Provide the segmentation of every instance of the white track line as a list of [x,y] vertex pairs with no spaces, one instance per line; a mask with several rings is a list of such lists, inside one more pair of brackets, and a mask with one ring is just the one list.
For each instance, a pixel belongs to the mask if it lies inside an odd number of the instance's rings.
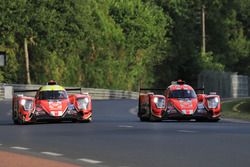
[[63,154],[51,152],[41,152],[41,154],[42,154],[53,156],[63,156]]
[[117,127],[124,128],[133,128],[133,126],[127,125],[120,125]]
[[29,150],[31,148],[22,147],[16,146],[12,146],[14,147],[10,147],[11,149],[22,150]]
[[135,108],[131,108],[129,111],[129,113],[131,113],[133,115],[137,115],[137,113],[138,107],[133,107]]
[[77,160],[81,161],[93,164],[99,164],[103,162],[101,161],[96,160],[85,158],[81,158]]
[[198,131],[186,130],[177,130],[177,132],[186,133],[196,133]]
[[9,110],[8,114],[7,112],[7,116],[11,116],[12,114],[12,110]]

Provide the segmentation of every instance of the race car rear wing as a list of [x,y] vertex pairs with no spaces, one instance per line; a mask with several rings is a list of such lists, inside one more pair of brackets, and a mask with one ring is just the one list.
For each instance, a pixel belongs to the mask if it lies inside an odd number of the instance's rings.
[[18,93],[31,92],[35,92],[39,89],[31,89],[29,90],[14,90],[13,93]]
[[77,91],[81,93],[79,94],[87,94],[81,90],[83,89],[81,88],[66,88],[64,89],[68,92],[73,92]]
[[[36,92],[40,89],[30,89],[26,90],[22,89],[24,90],[14,90],[13,93],[23,93],[32,92]],[[82,93],[82,88],[65,88],[66,91],[80,91],[78,92]]]
[[152,90],[153,91],[163,91],[167,89],[165,88],[140,88],[140,91]]
[[[197,94],[205,94],[205,88],[196,88],[198,89],[194,89]],[[209,92],[209,95],[217,95],[217,92],[213,91],[214,92]]]
[[194,89],[196,93],[197,94],[204,94],[205,92],[205,88],[196,88]]
[[139,93],[155,93],[163,95],[164,93],[164,91],[168,90],[165,88],[140,88]]
[[65,88],[66,91],[81,91],[83,89],[79,88]]

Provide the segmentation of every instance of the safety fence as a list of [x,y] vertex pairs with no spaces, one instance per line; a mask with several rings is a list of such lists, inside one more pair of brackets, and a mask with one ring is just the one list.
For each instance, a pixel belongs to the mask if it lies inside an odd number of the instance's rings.
[[198,86],[200,87],[204,87],[206,92],[206,93],[213,92],[217,92],[221,97],[226,98],[230,98],[247,97],[250,95],[250,91],[249,89],[250,85],[249,81],[249,77],[245,75],[238,75],[237,73],[225,72],[205,71],[203,71],[199,74],[198,79]]
[[[81,94],[82,93],[89,93],[87,94],[91,95],[92,99],[138,99],[139,94],[136,92],[120,90],[101,89],[91,88],[81,88]],[[0,97],[0,98],[5,99],[11,99],[13,96],[14,89],[15,91],[22,90],[38,90],[41,85],[34,85],[16,84],[4,84],[0,85],[0,93],[2,89],[2,94],[0,94]],[[23,92],[19,94],[24,94],[28,96],[34,96],[35,94],[35,92],[31,92],[23,93]],[[80,93],[80,92],[75,92],[70,91],[68,92],[69,94],[76,93]],[[75,87],[65,87],[68,88],[77,88]]]

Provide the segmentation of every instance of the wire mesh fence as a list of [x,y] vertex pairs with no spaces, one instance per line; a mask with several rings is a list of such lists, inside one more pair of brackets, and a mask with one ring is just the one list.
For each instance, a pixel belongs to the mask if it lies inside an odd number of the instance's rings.
[[199,74],[198,79],[198,86],[200,87],[204,87],[205,89],[205,93],[213,92],[217,92],[221,97],[226,98],[227,98],[248,97],[250,93],[249,86],[249,77],[245,75],[238,75],[237,73],[227,72],[206,71],[205,71],[203,71]]

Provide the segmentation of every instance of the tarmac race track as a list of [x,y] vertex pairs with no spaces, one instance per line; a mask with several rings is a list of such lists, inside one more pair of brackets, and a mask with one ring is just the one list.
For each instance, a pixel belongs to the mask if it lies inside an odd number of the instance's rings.
[[243,167],[250,165],[250,123],[246,122],[229,121],[223,120],[217,123],[201,122],[186,122],[166,121],[157,123],[147,122],[140,122],[136,115],[137,100],[99,100],[93,102],[94,114],[93,123],[64,123],[23,125],[21,126],[13,124],[11,118],[11,101],[0,101],[0,151],[6,151],[39,158],[43,158],[88,167],[188,167]]

